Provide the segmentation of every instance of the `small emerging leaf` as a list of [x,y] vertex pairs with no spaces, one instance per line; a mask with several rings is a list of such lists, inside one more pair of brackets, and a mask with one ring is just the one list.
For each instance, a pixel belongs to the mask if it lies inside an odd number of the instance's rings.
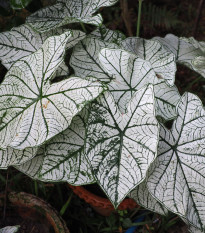
[[144,180],[148,168],[155,158],[158,141],[158,124],[154,114],[154,99],[152,86],[148,86],[135,93],[129,103],[126,114],[122,114],[119,110],[112,96],[109,92],[106,92],[103,97],[98,98],[98,102],[91,104],[90,113],[88,119],[88,123],[86,141],[86,154],[92,168],[95,178],[115,207],[117,207],[120,203],[131,190]]

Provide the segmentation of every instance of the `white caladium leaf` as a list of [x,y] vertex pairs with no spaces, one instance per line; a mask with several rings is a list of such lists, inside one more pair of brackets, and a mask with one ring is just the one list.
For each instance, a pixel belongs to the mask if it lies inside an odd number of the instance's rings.
[[87,118],[87,110],[83,110],[80,114],[73,118],[72,123],[69,128],[62,133],[55,137],[50,141],[46,144],[45,155],[39,174],[40,178],[47,181],[66,181],[71,184],[78,185],[83,185],[93,183],[94,179],[91,172],[90,166],[84,153],[84,146],[85,134]]
[[165,119],[168,120],[176,116],[175,107],[180,98],[180,96],[175,86],[171,87],[167,86],[164,80],[158,77],[155,73],[149,62],[138,57],[130,53],[120,49],[113,49],[105,48],[107,49],[102,49],[99,55],[99,59],[102,66],[106,72],[113,76],[114,80],[109,83],[108,87],[110,91],[113,95],[121,111],[125,112],[127,104],[135,91],[138,90],[149,83],[154,84],[154,89],[156,101],[156,114],[159,115]]
[[168,85],[173,86],[174,84],[175,79],[176,67],[175,56],[171,53],[166,50],[160,43],[154,40],[148,40],[141,38],[136,37],[132,37],[126,39],[121,43],[123,48],[127,51],[136,54],[136,55],[150,63],[154,71],[159,77],[164,79]]
[[[5,32],[0,33],[0,49],[1,53],[0,55],[0,59],[3,65],[8,69],[18,60],[33,53],[42,47],[43,44],[48,37],[56,35],[60,35],[65,32],[69,33],[69,38],[67,42],[67,49],[72,47],[85,37],[85,33],[75,30],[68,30],[59,28],[59,29],[52,30],[46,33],[40,33],[33,31],[30,27],[26,25],[21,25],[23,26],[13,28],[11,31]],[[64,62],[60,66],[57,71],[57,76],[64,75],[68,75],[69,72],[67,67]]]
[[88,162],[84,153],[84,146],[85,134],[87,118],[87,111],[85,108],[80,114],[74,117],[71,124],[69,128],[52,139],[47,143],[40,147],[36,157],[20,166],[16,168],[30,176],[43,181],[66,181],[71,184],[78,185],[83,185],[93,183],[94,181],[90,166]]
[[99,57],[98,56],[101,49],[107,47],[111,48],[115,48],[119,47],[116,44],[103,41],[93,37],[87,37],[75,46],[70,60],[70,64],[73,68],[75,72],[75,75],[82,77],[91,76],[93,76],[99,79],[104,82],[108,82],[112,79],[112,75],[109,75],[100,65]]
[[27,19],[27,23],[36,30],[40,32],[44,32],[70,23],[75,23],[80,22],[99,26],[102,22],[102,18],[100,14],[94,15],[95,12],[101,7],[109,6],[114,4],[119,0],[74,0],[76,1],[70,0],[57,0],[55,5],[51,6],[41,9],[28,17]]
[[194,227],[195,226],[190,226],[189,228],[189,232],[192,233],[205,233],[205,230],[202,230],[201,232],[201,230]]
[[177,116],[176,107],[181,97],[176,86],[175,85],[171,87],[169,86],[164,82],[161,82],[154,85],[154,90],[156,101],[156,115],[161,117],[166,121],[173,119]]
[[9,147],[5,150],[1,150],[0,148],[0,169],[6,169],[10,166],[18,165],[24,163],[34,157],[37,152],[37,148],[27,148],[24,150],[16,150],[12,148]]
[[177,107],[178,113],[178,117],[174,122],[171,130],[168,130],[162,125],[160,129],[160,138],[158,152],[158,156],[151,167],[148,178],[147,185],[151,194],[171,211],[179,215],[184,218],[193,225],[200,229],[204,229],[205,221],[204,215],[205,207],[205,185],[203,181],[205,174],[205,155],[204,157],[205,149],[205,111],[198,97],[189,93],[185,93],[182,98]]
[[103,25],[102,26],[97,28],[96,30],[91,33],[91,35],[97,37],[99,39],[103,40],[103,41],[112,43],[119,44],[127,37],[119,31],[116,30],[114,31],[107,28]]
[[134,189],[129,195],[129,197],[133,198],[139,205],[154,212],[158,213],[162,215],[166,215],[168,214],[168,210],[159,202],[151,195],[146,185],[146,181],[144,181]]
[[172,34],[167,34],[164,38],[158,37],[152,38],[155,40],[159,41],[167,50],[171,52],[176,56],[176,60],[178,63],[186,65],[186,66],[202,75],[204,78],[205,76],[205,43],[196,41],[194,38],[180,38]]
[[61,35],[48,38],[41,49],[32,54],[17,61],[7,73],[0,87],[0,145],[3,150],[8,146],[18,149],[23,149],[27,147],[31,147],[38,146],[67,128],[70,124],[73,117],[83,108],[85,104],[98,96],[102,92],[104,87],[93,78],[85,79],[73,77],[51,85],[50,80],[60,64],[62,63],[66,44],[70,34],[66,33]]
[[8,226],[0,229],[0,233],[14,233],[18,232],[18,231],[20,227],[21,226]]
[[28,176],[35,180],[39,179],[39,174],[41,167],[41,166],[43,162],[44,154],[43,146],[41,146],[41,147],[38,151],[38,156],[35,157],[20,165],[15,166],[15,168],[19,170],[19,171],[24,173]]
[[115,207],[117,207],[120,203],[132,189],[144,180],[148,168],[155,158],[157,149],[158,139],[158,124],[154,114],[154,103],[153,86],[146,86],[134,94],[133,97],[129,103],[126,114],[122,114],[119,110],[110,92],[106,92],[103,97],[98,98],[98,102],[91,104],[90,113],[88,118],[88,122],[86,140],[86,154],[91,165],[96,180],[105,192]]

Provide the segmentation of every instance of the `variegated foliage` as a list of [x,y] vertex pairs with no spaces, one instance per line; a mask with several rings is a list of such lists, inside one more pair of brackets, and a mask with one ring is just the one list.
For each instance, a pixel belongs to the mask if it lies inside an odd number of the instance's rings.
[[47,143],[40,147],[36,157],[26,163],[16,167],[19,170],[36,179],[47,181],[66,181],[71,184],[78,185],[83,185],[95,182],[94,181],[90,166],[86,158],[84,148],[85,134],[87,119],[87,111],[85,108],[81,113],[74,117],[72,122],[69,128],[52,139]]
[[[175,86],[170,87],[165,83],[164,79],[159,78],[156,74],[156,69],[152,68],[152,66],[150,62],[139,57],[124,50],[118,49],[110,49],[106,48],[101,50],[99,54],[99,59],[104,71],[113,76],[113,80],[107,85],[109,89],[113,95],[121,111],[125,113],[126,106],[130,99],[133,95],[136,90],[138,90],[145,85],[149,83],[154,84],[154,89],[156,100],[156,114],[162,117],[167,120],[174,118],[176,116],[176,112],[175,108],[180,98],[180,96]],[[167,67],[162,59],[162,67],[157,69],[161,69],[161,74],[165,77],[167,73],[170,66],[169,62],[167,60],[168,66],[165,70],[165,72],[163,75],[163,66]],[[172,64],[169,72],[174,78],[175,70],[174,66],[176,65]],[[171,64],[175,62],[171,60]]]
[[[33,53],[41,48],[46,39],[52,36],[56,35],[60,35],[65,32],[69,33],[66,48],[68,49],[72,47],[85,37],[85,33],[75,30],[57,29],[44,33],[40,33],[33,31],[28,25],[23,25],[18,27],[14,28],[10,31],[0,33],[0,59],[3,65],[8,69],[18,60]],[[67,67],[63,61],[57,70],[57,75],[68,75],[69,72]]]
[[193,38],[180,38],[172,34],[167,34],[164,38],[158,37],[152,38],[155,40],[159,41],[167,50],[168,51],[173,53],[176,57],[176,61],[179,63],[183,64],[202,75],[204,78],[205,76],[205,42],[199,42]]
[[171,211],[181,216],[197,228],[203,230],[205,225],[204,211],[205,209],[205,155],[205,111],[198,97],[189,93],[185,93],[182,98],[177,107],[178,113],[178,117],[174,122],[171,130],[168,130],[162,125],[160,129],[160,138],[158,151],[158,155],[150,170],[147,185],[151,194]]
[[76,1],[70,0],[57,0],[55,5],[51,6],[41,9],[28,17],[27,19],[27,23],[36,30],[40,32],[44,32],[70,23],[75,23],[77,22],[90,24],[99,26],[102,22],[102,18],[100,14],[94,15],[94,14],[99,8],[115,4],[119,0],[74,0]]
[[98,183],[102,188],[110,199],[114,206],[117,207],[120,203],[132,189],[144,180],[148,168],[155,158],[158,141],[158,125],[154,111],[154,102],[153,87],[149,86],[141,89],[134,94],[128,105],[126,114],[122,114],[119,110],[112,96],[109,92],[106,92],[103,97],[99,97],[97,102],[91,104],[90,113],[88,118],[88,122],[86,140],[86,155],[92,168],[93,174]]
[[67,128],[73,118],[83,107],[87,102],[97,97],[103,90],[102,85],[92,78],[88,79],[82,79],[77,77],[73,77],[54,84],[50,84],[50,80],[58,67],[62,62],[65,49],[70,33],[64,33],[64,34],[47,39],[41,49],[37,50],[36,52],[17,61],[8,72],[0,88],[0,145],[3,150],[8,146],[14,147],[16,149],[23,149],[27,147],[33,147],[41,144]]
[[14,233],[18,232],[18,231],[20,227],[21,226],[8,226],[0,229],[0,233]]

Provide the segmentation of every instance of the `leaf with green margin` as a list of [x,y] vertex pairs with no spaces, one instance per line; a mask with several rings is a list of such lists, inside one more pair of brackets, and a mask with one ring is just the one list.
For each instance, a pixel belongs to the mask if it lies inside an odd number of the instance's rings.
[[151,195],[146,185],[146,181],[143,181],[142,183],[138,185],[135,189],[130,192],[129,197],[134,199],[139,205],[145,208],[150,210],[151,211],[158,213],[161,215],[166,215],[168,214],[168,210],[159,202]]
[[145,179],[147,170],[155,158],[157,149],[158,139],[158,123],[154,114],[154,102],[153,87],[150,85],[141,89],[134,94],[128,105],[127,111],[126,115],[121,113],[118,108],[111,93],[107,92],[101,97],[99,97],[97,102],[91,104],[90,113],[88,119],[86,139],[86,154],[96,180],[116,208],[129,192]]
[[[35,175],[35,178],[44,181],[66,181],[71,184],[76,185],[82,185],[89,184],[95,182],[95,181],[92,175],[90,166],[85,156],[84,151],[84,146],[85,134],[87,118],[87,110],[83,109],[81,113],[74,117],[71,124],[69,128],[52,139],[47,143],[41,147],[39,153],[37,153],[38,159],[34,157],[33,161],[30,161],[23,165],[18,167],[18,169],[31,176]],[[35,169],[38,167],[37,171]]]
[[0,169],[6,169],[10,166],[18,165],[26,162],[27,161],[31,159],[35,156],[37,152],[37,148],[27,148],[23,150],[16,150],[10,147],[9,147],[5,150],[1,150],[0,148]]
[[0,233],[14,233],[18,232],[18,231],[20,227],[21,226],[8,226],[0,229]]
[[156,76],[154,71],[149,62],[140,58],[135,55],[120,49],[111,49],[107,48],[100,51],[99,58],[101,65],[106,72],[113,76],[114,79],[108,85],[109,90],[113,95],[121,111],[125,112],[127,104],[135,91],[138,90],[149,83],[154,84],[154,89],[156,101],[156,114],[162,117],[167,120],[174,118],[176,114],[175,108],[180,98],[180,96],[175,86],[171,87],[167,86],[163,79],[160,79]]
[[[29,26],[25,25],[21,25],[21,26],[13,28],[11,31],[5,32],[0,33],[0,49],[1,53],[0,55],[0,59],[3,65],[8,69],[18,60],[33,53],[41,48],[46,39],[52,36],[56,35],[60,35],[66,32],[70,33],[70,37],[67,42],[66,48],[68,49],[72,47],[85,37],[85,33],[77,30],[73,30],[63,29],[59,28],[46,33],[39,33],[32,30]],[[69,73],[68,68],[63,61],[57,70],[57,76],[66,75]]]
[[158,156],[150,168],[147,182],[147,186],[151,194],[171,211],[177,214],[188,221],[191,224],[202,230],[205,223],[204,213],[205,209],[205,185],[203,181],[205,174],[205,155],[204,157],[205,149],[205,111],[199,98],[191,93],[185,93],[182,97],[177,107],[178,113],[178,117],[173,123],[172,130],[167,130],[162,124],[160,130],[160,138],[158,150]]
[[176,61],[180,64],[182,64],[197,72],[203,76],[204,78],[205,76],[205,67],[204,69],[205,63],[205,43],[196,41],[193,37],[187,38],[180,38],[172,34],[168,34],[163,38],[159,37],[155,37],[152,39],[156,40],[162,44],[167,51],[172,52],[176,57]]
[[26,22],[32,27],[36,30],[40,32],[44,32],[67,24],[80,22],[81,23],[85,23],[94,25],[99,26],[102,22],[102,18],[100,14],[94,15],[95,12],[101,7],[110,6],[114,4],[119,0],[74,0],[76,1],[70,0],[57,0],[55,5],[51,6],[41,9],[28,17]]
[[175,56],[171,53],[166,50],[160,43],[154,40],[148,40],[141,38],[135,37],[132,37],[125,39],[121,44],[124,49],[138,56],[142,59],[145,60],[150,63],[155,73],[165,80],[165,81],[169,86],[173,86],[174,84],[175,79],[176,67]]
[[9,146],[18,149],[23,149],[27,147],[32,147],[40,145],[65,129],[69,126],[73,117],[90,101],[96,98],[105,88],[93,78],[85,79],[77,77],[73,77],[51,85],[50,80],[60,64],[62,63],[66,45],[69,38],[70,33],[65,33],[61,35],[48,38],[40,49],[34,53],[19,60],[11,67],[0,87],[0,143],[2,150]]
[[97,78],[101,81],[106,82],[110,82],[112,79],[112,75],[109,75],[100,65],[99,57],[98,56],[101,49],[106,47],[113,48],[118,48],[117,44],[107,42],[100,40],[97,38],[88,36],[83,40],[75,46],[70,60],[70,65],[74,70],[76,75],[81,77],[92,76]]
[[103,26],[99,27],[94,31],[89,35],[91,35],[103,41],[118,44],[116,45],[120,45],[120,41],[121,42],[127,37],[122,33],[121,32],[116,30],[114,31],[109,29],[104,26],[106,25],[101,25]]

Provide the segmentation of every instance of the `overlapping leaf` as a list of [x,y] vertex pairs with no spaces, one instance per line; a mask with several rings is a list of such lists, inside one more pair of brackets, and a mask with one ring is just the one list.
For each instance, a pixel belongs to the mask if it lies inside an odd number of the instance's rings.
[[167,34],[164,38],[158,37],[153,38],[153,39],[158,41],[169,51],[173,53],[176,57],[176,61],[179,63],[183,64],[202,75],[204,78],[205,76],[205,68],[204,70],[205,62],[205,43],[196,41],[194,38],[180,38],[172,34]]
[[8,226],[0,229],[0,233],[13,233],[18,232],[20,226]]
[[50,37],[46,41],[41,49],[34,53],[17,61],[8,72],[3,82],[0,87],[0,143],[2,150],[9,146],[20,149],[37,146],[64,130],[68,127],[72,119],[83,107],[87,102],[97,97],[103,90],[102,85],[92,78],[88,79],[82,79],[77,77],[73,77],[54,84],[50,85],[50,80],[58,67],[62,63],[65,47],[70,35],[69,33],[65,33],[59,36]]
[[51,6],[41,9],[33,14],[27,18],[27,23],[36,30],[40,32],[44,32],[65,25],[69,23],[73,23],[80,22],[99,26],[102,22],[102,18],[100,14],[94,15],[95,12],[101,7],[109,6],[115,4],[118,0],[74,0],[76,1],[70,0],[57,0],[55,5]]
[[104,96],[99,98],[97,103],[91,104],[90,113],[88,119],[88,123],[86,139],[86,154],[91,165],[96,180],[108,196],[115,207],[117,207],[127,194],[145,178],[147,170],[155,158],[158,141],[158,124],[154,114],[154,99],[152,85],[141,89],[133,95],[133,97],[129,103],[126,114],[122,114],[119,110],[110,92],[106,92]]
[[133,198],[139,205],[154,212],[158,213],[162,215],[167,215],[168,213],[167,209],[160,203],[154,198],[153,197],[150,193],[146,185],[146,181],[144,181],[134,189],[129,195],[129,197]]
[[166,50],[160,43],[154,40],[146,40],[142,38],[134,37],[133,37],[125,39],[122,43],[122,45],[125,50],[135,54],[140,57],[140,58],[145,60],[151,64],[151,66],[156,74],[162,78],[171,86],[173,86],[175,79],[176,67],[175,60],[175,56],[171,53]]
[[[10,31],[0,33],[0,49],[1,53],[0,55],[0,59],[5,67],[9,69],[13,63],[22,58],[31,54],[42,47],[43,44],[48,37],[56,35],[60,35],[67,31],[69,34],[69,38],[67,42],[67,49],[72,47],[85,37],[85,33],[75,30],[56,29],[46,33],[38,33],[34,31],[27,25],[23,25],[18,27],[14,28]],[[63,61],[58,70],[58,75],[68,75],[68,68]]]
[[100,65],[99,57],[98,56],[101,49],[107,47],[111,48],[115,48],[119,47],[116,44],[103,41],[93,37],[87,37],[75,46],[70,60],[70,64],[73,68],[75,72],[75,75],[82,77],[91,76],[93,76],[101,80],[101,81],[108,82],[112,79],[112,75],[108,74]]
[[175,109],[176,105],[180,98],[180,96],[175,86],[171,87],[167,86],[163,79],[157,77],[154,70],[151,66],[150,63],[130,53],[120,49],[111,49],[107,48],[100,51],[99,58],[102,66],[106,72],[113,76],[114,80],[108,84],[109,89],[113,95],[121,111],[125,113],[126,106],[135,91],[146,85],[150,83],[154,84],[154,89],[155,95],[157,102],[156,103],[157,110],[156,114],[161,116],[167,120],[175,117],[176,113]]
[[28,148],[24,150],[16,150],[12,148],[9,147],[5,150],[1,150],[0,148],[0,169],[5,169],[9,167],[10,166],[12,166],[24,163],[34,157],[37,152],[37,148]]
[[82,185],[92,183],[94,182],[89,163],[88,163],[84,153],[84,145],[87,114],[86,110],[83,110],[80,114],[75,117],[74,118],[69,128],[62,133],[55,137],[47,143],[40,148],[38,152],[36,157],[20,166],[17,167],[17,169],[36,179],[47,181],[66,181],[71,184],[78,185]]
[[204,216],[205,212],[205,185],[204,181],[205,173],[205,112],[201,102],[197,96],[189,93],[185,93],[178,105],[178,116],[173,125],[172,130],[168,130],[163,126],[161,126],[160,133],[160,139],[158,151],[158,155],[150,170],[147,186],[152,195],[170,210],[181,216],[198,228],[202,230],[205,224],[205,220]]
[[27,174],[41,180],[46,181],[66,181],[71,184],[78,185],[83,185],[95,182],[94,181],[89,163],[88,163],[84,153],[84,145],[85,135],[87,116],[87,111],[85,108],[80,114],[73,118],[72,122],[69,128],[52,139],[41,148],[37,155],[37,157],[23,165],[18,167],[18,169]]
[[107,28],[103,25],[102,26],[97,28],[96,30],[91,33],[91,35],[97,37],[99,39],[103,40],[103,41],[112,43],[119,44],[126,38],[124,34],[123,34],[119,31],[114,31]]

